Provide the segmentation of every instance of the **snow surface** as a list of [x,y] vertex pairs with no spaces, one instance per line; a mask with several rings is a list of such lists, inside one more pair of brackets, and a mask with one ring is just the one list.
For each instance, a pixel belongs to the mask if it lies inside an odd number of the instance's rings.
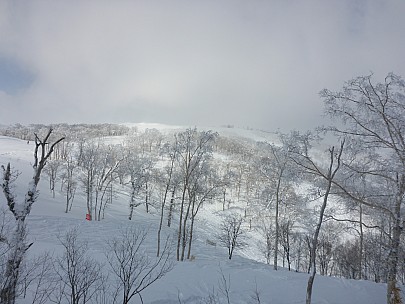
[[[225,298],[219,291],[221,271],[230,282],[230,303],[254,303],[252,296],[257,288],[262,303],[305,303],[306,286],[308,277],[306,273],[290,272],[284,269],[275,272],[271,266],[259,262],[258,251],[251,246],[242,252],[236,251],[232,260],[227,260],[227,249],[207,244],[207,240],[215,240],[215,230],[221,219],[219,207],[210,205],[202,209],[196,228],[192,252],[195,258],[191,261],[176,262],[173,270],[141,294],[145,303],[159,304],[184,303],[200,303],[214,290],[219,293],[222,303],[226,303]],[[31,214],[27,218],[29,230],[29,239],[35,243],[29,250],[29,255],[34,256],[45,251],[61,252],[58,236],[76,226],[79,230],[81,239],[88,243],[91,255],[100,260],[104,259],[105,241],[113,236],[126,225],[135,225],[149,230],[146,249],[151,255],[155,254],[158,219],[157,211],[146,214],[143,206],[136,208],[133,221],[128,221],[128,201],[124,196],[114,202],[107,211],[105,220],[89,222],[84,219],[86,211],[84,197],[77,194],[70,213],[64,213],[65,203],[59,192],[54,200],[48,188],[45,173],[39,185],[40,192],[39,199],[34,203]],[[345,304],[349,303],[364,304],[379,304],[385,302],[386,285],[368,281],[350,280],[332,277],[323,277],[318,275],[315,279],[312,298],[314,304]],[[32,173],[33,145],[21,140],[0,136],[0,165],[5,165],[9,162],[22,173],[17,182],[16,192],[21,200],[26,190]],[[226,129],[236,136],[249,137],[249,130]],[[251,240],[259,243],[261,236],[251,231]],[[262,140],[267,136],[259,132],[252,136],[256,140]],[[0,206],[5,208],[6,204],[4,196],[0,194]],[[166,228],[165,234],[175,234],[175,230]],[[16,303],[30,303],[29,298]],[[136,298],[133,303],[138,303],[140,299]]]

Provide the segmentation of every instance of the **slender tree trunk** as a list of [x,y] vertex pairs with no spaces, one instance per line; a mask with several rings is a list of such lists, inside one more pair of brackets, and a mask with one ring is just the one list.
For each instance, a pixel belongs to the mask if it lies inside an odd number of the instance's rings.
[[91,221],[92,219],[92,201],[93,183],[92,170],[91,170],[86,174],[88,174],[87,177],[86,193],[87,197],[86,196],[87,204],[87,213],[89,214],[90,218]]
[[131,181],[131,185],[132,187],[131,192],[130,205],[130,209],[129,220],[132,220],[134,208],[135,206],[135,193],[136,195],[135,182],[133,181]]
[[106,184],[108,185],[102,187],[104,188],[100,190],[102,191],[102,192],[99,205],[97,216],[97,220],[100,221],[101,219],[102,209],[103,211],[105,204],[106,206],[106,201],[105,197],[107,193],[108,187],[110,185]]
[[173,214],[174,206],[175,196],[174,198],[175,194],[175,186],[172,191],[172,195],[171,197],[169,209],[168,216],[167,224],[169,228],[171,225],[172,218]]
[[399,251],[402,228],[403,221],[402,223],[401,218],[401,208],[402,198],[405,193],[405,183],[404,185],[405,175],[402,178],[402,185],[399,187],[400,191],[397,195],[395,209],[395,220],[393,229],[389,256],[388,257],[388,267],[387,290],[387,304],[402,304],[401,294],[400,290],[397,285],[397,275],[399,255]]
[[75,192],[75,187],[74,189],[72,185],[70,191],[71,191],[69,195],[70,195],[69,201],[70,199],[69,211],[71,211],[73,203]]
[[[65,182],[66,184],[66,206],[65,213],[68,213],[71,209],[72,204],[69,202],[73,201],[73,171],[74,169],[73,164],[70,159],[67,162],[67,167],[66,169],[67,173],[67,177]],[[62,182],[61,185],[61,192],[62,190],[62,189],[64,182]],[[70,205],[70,209],[69,207]]]
[[102,191],[97,187],[99,186],[94,187],[96,188],[95,195],[94,212],[94,220],[97,220],[97,212],[98,208],[99,198],[100,193],[98,192]]
[[312,292],[313,283],[315,278],[316,272],[316,253],[318,241],[318,239],[321,227],[323,221],[324,211],[325,211],[331,187],[332,181],[330,180],[328,184],[328,187],[324,197],[316,229],[313,237],[311,249],[311,259],[310,263],[311,267],[311,273],[309,278],[308,281],[307,287],[306,304],[311,304]]
[[188,248],[187,259],[190,259],[191,257],[191,251],[193,236],[194,221],[195,217],[193,214],[191,218],[190,230],[189,241]]
[[277,270],[278,268],[278,254],[279,234],[279,208],[280,196],[281,176],[280,176],[278,180],[276,192],[276,196],[275,225],[276,230],[275,233],[275,240],[274,259],[274,270]]
[[188,251],[187,255],[187,259],[190,259],[191,257],[191,251],[193,236],[193,232],[195,216],[196,216],[195,209],[195,198],[194,198],[192,203],[191,218],[190,230],[189,237]]
[[365,278],[365,274],[363,271],[363,258],[364,242],[363,223],[363,212],[362,205],[360,202],[359,207],[359,230],[360,234],[359,251],[359,279],[363,279]]
[[299,241],[297,253],[297,258],[296,265],[295,269],[296,267],[296,272],[300,272],[301,257],[301,253],[302,243],[300,238]]
[[70,193],[69,195],[70,191],[70,182],[68,179],[67,183],[66,194],[66,204],[65,213],[68,213],[69,209],[69,204],[70,200],[69,197]]
[[233,251],[233,246],[231,246],[233,245],[229,246],[228,251],[228,259],[231,260],[232,259]]
[[183,219],[184,205],[187,187],[187,179],[183,187],[181,204],[180,211],[179,222],[178,235],[177,242],[177,246],[176,255],[177,261],[180,261],[180,252],[182,233],[182,225]]
[[306,236],[306,243],[308,247],[308,250],[307,254],[309,251],[309,260],[307,269],[307,273],[310,274],[312,266],[311,262],[312,260],[312,248],[311,241],[309,237],[310,236]]
[[286,255],[286,257],[288,265],[288,270],[291,271],[291,266],[290,255],[290,251],[289,236],[288,231],[287,233],[287,237],[286,235],[287,240]]
[[189,196],[189,200],[185,216],[184,215],[183,224],[182,238],[181,251],[181,256],[180,260],[183,261],[184,261],[185,251],[187,243],[187,235],[188,237],[187,228],[187,222],[190,214],[190,210],[192,202],[190,202],[190,198],[191,199]]
[[[169,180],[167,183],[165,190],[163,201],[161,205],[160,219],[158,231],[157,236],[157,257],[159,257],[160,253],[161,234],[161,232],[163,224],[164,210],[166,202],[168,192],[169,192],[170,181],[170,177],[169,176]],[[170,175],[171,177],[171,174]]]
[[[339,153],[337,157],[337,165],[333,170],[334,162],[334,146],[330,150],[330,161],[329,168],[327,174],[323,176],[327,180],[327,185],[326,190],[321,208],[317,225],[314,236],[313,236],[311,252],[311,261],[312,271],[310,276],[308,280],[306,302],[306,304],[311,304],[312,292],[313,283],[315,278],[316,272],[316,252],[318,243],[318,239],[323,220],[325,210],[327,205],[328,199],[331,189],[333,180],[340,167],[341,163],[341,156],[343,152],[344,140],[341,144]],[[319,168],[315,170],[319,172]]]
[[146,213],[149,213],[149,200],[148,202],[149,195],[148,190],[149,192],[148,187],[148,183],[146,180],[145,187],[145,201]]
[[128,219],[131,220],[132,220],[134,208],[134,206],[132,203],[130,206],[130,211]]
[[224,212],[225,211],[226,199],[226,187],[223,192],[223,203],[222,206],[223,204],[222,208]]
[[400,241],[400,227],[394,227],[393,234],[391,242],[391,249],[390,253],[388,257],[388,267],[387,290],[387,304],[398,304],[403,303],[401,299],[399,287],[398,289],[397,284],[397,272],[398,256],[398,252]]

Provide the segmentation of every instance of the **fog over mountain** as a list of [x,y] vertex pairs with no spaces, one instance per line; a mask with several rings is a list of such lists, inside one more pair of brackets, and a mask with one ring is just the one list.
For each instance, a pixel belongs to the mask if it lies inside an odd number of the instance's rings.
[[323,1],[319,0],[307,1],[179,1],[5,1],[0,1],[0,122],[4,124],[20,123],[79,122],[155,122],[186,125],[217,125],[230,124],[270,130],[305,129],[322,123],[322,101],[317,94],[322,88],[339,89],[346,80],[373,72],[378,82],[390,72],[405,76],[404,52],[405,4],[402,0],[384,1]]

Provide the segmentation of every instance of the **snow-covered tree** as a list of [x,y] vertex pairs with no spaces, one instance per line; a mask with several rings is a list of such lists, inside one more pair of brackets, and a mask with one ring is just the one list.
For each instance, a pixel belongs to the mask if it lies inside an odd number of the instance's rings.
[[[121,231],[119,235],[111,240],[108,240],[108,252],[106,253],[111,272],[115,279],[114,292],[122,302],[124,304],[128,304],[136,296],[140,297],[142,304],[141,292],[160,279],[168,273],[173,268],[173,264],[170,259],[172,252],[172,245],[171,241],[168,237],[162,249],[160,256],[154,259],[149,257],[145,250],[144,243],[148,235],[147,230],[132,228],[128,228]],[[117,295],[122,294],[121,298]]]
[[261,143],[261,150],[265,150],[266,154],[259,157],[256,163],[256,168],[265,179],[269,186],[267,189],[270,190],[275,207],[274,216],[275,230],[274,253],[274,263],[273,265],[275,271],[278,267],[278,260],[280,229],[279,221],[280,215],[280,210],[282,202],[286,202],[286,197],[288,194],[293,182],[297,175],[297,173],[293,172],[289,155],[288,147],[285,145],[281,146],[277,146],[273,144]]
[[64,251],[62,256],[56,259],[54,269],[55,267],[57,285],[60,285],[55,290],[53,295],[51,298],[59,299],[70,304],[88,303],[99,289],[103,280],[102,265],[90,256],[87,245],[78,238],[79,232],[77,229],[72,229],[58,239],[63,247]]
[[14,229],[11,234],[6,236],[8,245],[7,260],[5,270],[1,275],[3,280],[0,290],[0,304],[15,304],[16,292],[20,274],[20,268],[24,260],[25,254],[32,244],[27,241],[27,225],[25,219],[30,214],[32,206],[37,199],[39,194],[37,189],[41,176],[43,170],[56,145],[64,139],[63,137],[52,143],[49,142],[52,131],[51,127],[42,139],[35,133],[35,144],[33,170],[34,171],[32,179],[28,185],[28,189],[22,201],[17,201],[17,197],[13,190],[13,184],[16,176],[11,167],[10,162],[6,167],[2,166],[2,176],[1,185],[9,210],[12,214],[15,220]]
[[100,145],[98,151],[97,159],[94,174],[95,174],[94,183],[95,189],[94,204],[94,219],[101,220],[104,211],[107,205],[107,202],[111,202],[113,183],[116,178],[116,172],[122,162],[124,161],[125,157],[120,154],[119,148],[109,145]]
[[231,261],[234,251],[237,249],[243,249],[247,245],[245,232],[242,226],[244,220],[242,216],[238,214],[231,214],[226,216],[220,225],[220,229],[218,235],[218,239],[220,244],[224,247],[228,249],[228,257]]
[[[338,121],[336,125],[330,128],[336,134],[346,137],[351,149],[350,158],[345,161],[345,168],[348,179],[341,181],[338,185],[345,196],[359,203],[379,210],[389,218],[392,226],[389,232],[391,238],[388,262],[387,303],[392,304],[402,302],[397,282],[398,260],[400,241],[405,219],[403,208],[405,201],[405,81],[396,75],[389,73],[382,83],[372,83],[372,75],[355,78],[345,83],[342,91],[336,92],[324,89],[320,94],[324,99],[327,115]],[[365,181],[365,187],[359,187],[359,183]]]
[[58,178],[58,173],[60,169],[61,165],[61,161],[57,160],[49,160],[47,165],[44,170],[44,172],[48,175],[49,181],[49,187],[52,193],[53,198],[55,198],[55,188],[56,182]]
[[65,213],[68,213],[71,209],[75,194],[77,186],[77,182],[75,174],[76,165],[76,161],[74,157],[73,145],[69,145],[69,148],[65,147],[65,156],[62,167],[61,182],[61,191],[65,194],[66,202]]
[[196,128],[192,129],[191,128],[175,135],[176,146],[178,150],[176,154],[177,158],[177,164],[179,168],[181,176],[181,198],[179,214],[179,223],[177,243],[177,260],[184,260],[185,247],[187,242],[187,226],[194,198],[192,195],[194,187],[200,183],[205,176],[202,172],[203,172],[212,156],[213,150],[213,145],[216,138],[217,134],[211,131],[203,131],[199,132]]
[[[126,167],[127,173],[129,177],[130,192],[129,213],[129,220],[132,220],[134,209],[141,204],[145,203],[146,211],[149,212],[149,197],[148,186],[151,179],[152,171],[156,163],[155,158],[150,155],[144,154],[143,155],[132,151],[131,150],[124,163]],[[140,200],[138,196],[142,193],[145,195]],[[145,192],[140,191],[145,188]]]
[[174,202],[174,196],[175,190],[178,185],[179,181],[179,177],[176,171],[175,164],[177,148],[174,144],[167,143],[162,146],[161,153],[164,156],[168,157],[168,162],[164,169],[156,177],[156,179],[162,188],[161,194],[160,196],[161,200],[160,205],[160,218],[157,236],[157,256],[161,255],[160,254],[161,240],[161,234],[163,225],[164,215],[166,204],[169,199],[170,191],[171,193],[171,197],[170,202],[168,220],[170,224],[171,219],[173,206]]
[[316,273],[316,257],[318,245],[318,240],[324,218],[325,211],[337,173],[338,173],[342,166],[342,157],[345,141],[341,142],[340,147],[336,148],[335,146],[330,147],[327,153],[329,157],[328,162],[324,164],[317,162],[312,154],[311,148],[314,137],[312,133],[301,134],[298,132],[292,132],[290,138],[286,140],[290,154],[290,158],[303,174],[311,177],[313,182],[319,184],[320,197],[322,201],[318,215],[318,218],[316,226],[309,243],[310,249],[310,271],[311,271],[307,286],[306,300],[306,304],[310,304],[312,296],[312,288]]

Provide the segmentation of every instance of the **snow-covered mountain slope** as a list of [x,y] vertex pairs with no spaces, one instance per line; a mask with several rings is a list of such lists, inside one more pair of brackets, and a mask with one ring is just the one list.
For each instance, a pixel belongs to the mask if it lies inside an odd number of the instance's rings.
[[[278,141],[277,136],[274,132],[249,128],[240,128],[232,126],[198,126],[198,130],[211,130],[223,136],[237,138],[243,138],[256,141],[264,141],[273,142]],[[155,129],[163,133],[171,133],[180,131],[184,130],[188,128],[193,128],[197,126],[184,126],[168,125],[156,123],[126,123],[122,125],[132,128],[135,128],[139,131],[143,132],[147,129]]]
[[[162,304],[181,303],[207,303],[209,295],[217,294],[220,303],[227,303],[223,290],[223,282],[220,278],[225,278],[229,288],[231,303],[258,303],[253,299],[259,294],[261,303],[283,304],[281,303],[305,303],[306,286],[308,277],[306,273],[290,272],[284,269],[274,271],[271,266],[248,259],[258,253],[249,248],[242,252],[236,252],[233,260],[228,260],[226,249],[206,241],[212,240],[221,218],[216,213],[215,207],[211,207],[202,210],[197,224],[193,248],[193,259],[185,262],[176,262],[173,270],[142,293],[144,303]],[[64,213],[65,204],[62,195],[57,192],[54,199],[50,193],[45,175],[43,175],[40,185],[40,194],[28,218],[29,238],[35,243],[29,250],[29,258],[45,251],[60,253],[62,249],[58,238],[70,229],[76,227],[80,233],[80,239],[88,244],[91,256],[105,263],[106,240],[116,236],[119,230],[126,226],[143,227],[149,231],[145,249],[153,256],[155,254],[158,220],[157,209],[147,214],[142,207],[137,208],[132,222],[128,220],[128,199],[124,196],[120,197],[107,209],[104,221],[85,221],[86,208],[83,196],[77,195],[70,213]],[[316,276],[313,292],[313,303],[321,304],[345,304],[349,303],[364,304],[385,303],[385,284],[377,284],[369,281],[349,280],[331,277]],[[15,190],[19,198],[23,197],[32,173],[31,163],[34,148],[32,143],[7,137],[0,137],[0,166],[10,162],[14,168],[21,172],[16,184]],[[251,137],[255,140],[268,138],[274,135],[256,131],[227,129],[216,130],[222,135]],[[174,228],[165,228],[164,234],[168,235],[177,233]],[[0,194],[0,207],[6,208],[5,197]],[[18,299],[18,303],[32,303],[32,298]],[[261,236],[251,235],[252,239],[259,240]],[[137,297],[133,303],[139,303]]]

